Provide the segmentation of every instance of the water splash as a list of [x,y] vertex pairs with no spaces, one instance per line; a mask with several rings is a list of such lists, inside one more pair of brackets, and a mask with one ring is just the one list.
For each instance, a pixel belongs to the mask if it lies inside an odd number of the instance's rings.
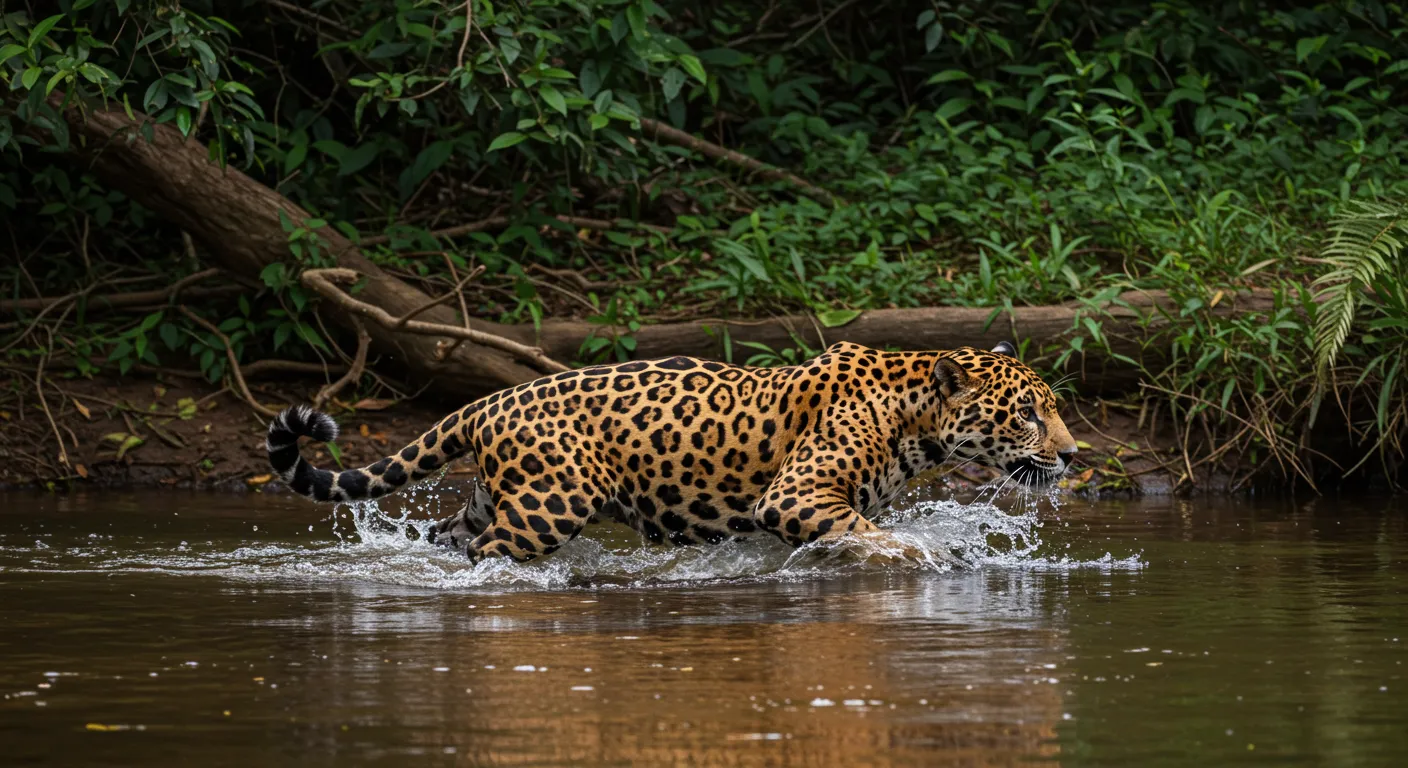
[[1138,555],[1118,559],[1109,553],[1089,561],[1047,554],[1038,507],[1047,497],[1019,493],[1015,513],[986,502],[917,501],[887,512],[878,520],[892,536],[892,542],[922,553],[922,563],[900,563],[883,558],[894,550],[885,544],[849,537],[837,542],[817,542],[794,550],[770,537],[758,537],[716,545],[679,548],[651,546],[618,526],[606,537],[599,533],[608,526],[591,526],[587,534],[568,543],[551,556],[526,564],[495,557],[472,565],[456,552],[424,543],[432,520],[451,514],[459,502],[437,497],[435,489],[425,489],[398,512],[389,512],[373,501],[347,505],[334,530],[341,543],[332,547],[304,550],[304,558],[272,565],[275,573],[317,578],[348,578],[451,590],[482,589],[556,589],[583,586],[602,588],[745,580],[800,580],[881,569],[950,572],[983,569],[1066,570],[1081,568],[1128,570],[1144,566]]
[[472,565],[456,551],[425,543],[426,534],[433,521],[451,515],[463,502],[457,488],[428,483],[390,500],[343,505],[332,515],[331,540],[309,545],[283,541],[229,548],[216,541],[134,549],[111,542],[94,542],[93,546],[25,550],[32,567],[15,570],[61,570],[134,571],[217,575],[232,579],[261,581],[344,581],[457,591],[547,590],[579,587],[612,588],[735,581],[792,581],[878,571],[948,573],[988,570],[1024,571],[1085,569],[1128,570],[1144,567],[1138,555],[1081,560],[1049,554],[1069,543],[1047,543],[1041,534],[1046,525],[1037,507],[1055,497],[1016,493],[1008,511],[988,502],[906,501],[875,520],[893,537],[889,542],[922,554],[922,562],[886,560],[893,547],[852,537],[835,542],[818,542],[793,550],[772,537],[757,537],[718,545],[679,548],[647,545],[639,536],[618,525],[596,525],[549,557],[525,564],[494,557]]

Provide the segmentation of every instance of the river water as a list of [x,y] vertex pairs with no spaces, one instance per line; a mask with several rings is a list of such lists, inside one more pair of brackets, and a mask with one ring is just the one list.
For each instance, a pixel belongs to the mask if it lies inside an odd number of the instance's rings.
[[1091,502],[1003,496],[993,504],[909,500],[886,523],[935,557],[923,570],[871,565],[815,549],[794,554],[771,540],[685,550],[644,547],[621,527],[598,526],[548,560],[523,566],[494,560],[476,566],[417,541],[413,530],[454,503],[453,493],[430,490],[384,507],[331,510],[285,496],[190,494],[0,495],[0,763],[71,765],[1001,765],[1032,761],[1071,765],[1405,765],[1408,758],[1408,504],[1401,500]]

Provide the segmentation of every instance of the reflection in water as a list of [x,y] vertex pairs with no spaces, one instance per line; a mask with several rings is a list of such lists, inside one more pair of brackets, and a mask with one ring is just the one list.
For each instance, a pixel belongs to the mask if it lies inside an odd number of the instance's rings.
[[[415,541],[401,515],[349,509],[330,539],[327,512],[292,500],[166,494],[140,497],[0,496],[0,744],[18,762],[138,764],[211,760],[219,764],[383,763],[729,765],[1004,765],[1032,758],[1067,764],[1187,764],[1195,755],[1219,765],[1267,758],[1313,764],[1396,764],[1408,755],[1403,723],[1408,607],[1403,510],[1310,509],[1279,505],[1077,504],[1007,514],[991,506],[917,502],[887,521],[912,542],[955,552],[969,568],[882,569],[752,540],[720,550],[643,548],[620,529],[603,526],[546,561],[523,566],[493,561],[475,566]],[[421,494],[411,519],[433,518],[437,496]]]

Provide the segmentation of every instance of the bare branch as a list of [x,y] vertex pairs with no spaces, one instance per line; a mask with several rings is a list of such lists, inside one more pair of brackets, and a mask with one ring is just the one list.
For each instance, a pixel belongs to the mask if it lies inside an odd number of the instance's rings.
[[278,411],[267,407],[261,404],[254,398],[245,381],[230,339],[213,324],[191,311],[185,305],[179,305],[178,310],[185,316],[200,325],[219,339],[225,348],[232,376],[241,395],[254,410],[264,416],[271,418],[278,415]]
[[[601,231],[617,229],[628,229],[634,226],[664,235],[672,234],[674,230],[664,226],[625,220],[612,220],[560,215],[548,217],[569,225],[580,228]],[[504,228],[512,224],[513,219],[506,216],[494,216],[477,221],[433,231],[429,233],[437,239],[451,238],[482,231]],[[365,246],[385,244],[392,239],[386,235],[374,235],[362,239],[361,244]]]
[[313,403],[313,409],[322,410],[326,404],[343,389],[347,386],[356,382],[362,375],[365,370],[366,362],[371,339],[361,321],[355,321],[358,338],[358,345],[353,362],[345,375],[336,381],[322,388],[316,396]]
[[[121,308],[147,305],[164,301],[176,296],[192,284],[220,274],[221,270],[212,268],[188,276],[163,289],[93,296],[87,299],[89,309],[104,308]],[[86,290],[59,297],[46,297],[0,301],[0,312],[43,310],[79,299]],[[220,286],[202,290],[199,294],[190,294],[203,298],[242,292],[246,289],[239,286]]]
[[[434,299],[429,302],[406,313],[401,318],[397,319],[393,328],[397,330],[403,329],[412,319],[437,306],[447,303],[460,297],[460,292],[469,281],[483,272],[485,268],[481,265],[474,269],[462,279],[457,282],[452,291]],[[467,323],[467,313],[465,317]]]
[[412,320],[403,322],[379,307],[357,300],[337,287],[334,283],[354,283],[360,278],[359,273],[349,268],[310,269],[302,273],[301,279],[304,285],[346,311],[369,318],[386,328],[413,334],[464,340],[502,351],[532,363],[541,371],[558,372],[570,370],[568,367],[550,358],[539,348],[522,344],[503,337],[467,328]]
[[791,173],[771,166],[756,159],[705,140],[648,118],[640,118],[643,133],[649,138],[697,151],[707,157],[736,165],[767,179],[787,182],[808,196],[826,204],[843,204],[844,200],[821,188]]

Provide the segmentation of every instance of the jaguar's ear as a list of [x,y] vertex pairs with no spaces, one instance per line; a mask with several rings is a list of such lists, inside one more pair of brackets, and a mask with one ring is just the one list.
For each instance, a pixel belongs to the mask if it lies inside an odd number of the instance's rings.
[[971,378],[967,371],[957,362],[949,357],[940,357],[935,364],[933,375],[940,395],[946,399],[951,398],[965,390],[969,387]]
[[1016,358],[1018,355],[1017,351],[1013,344],[1005,340],[998,343],[991,351],[994,353],[1011,357]]

